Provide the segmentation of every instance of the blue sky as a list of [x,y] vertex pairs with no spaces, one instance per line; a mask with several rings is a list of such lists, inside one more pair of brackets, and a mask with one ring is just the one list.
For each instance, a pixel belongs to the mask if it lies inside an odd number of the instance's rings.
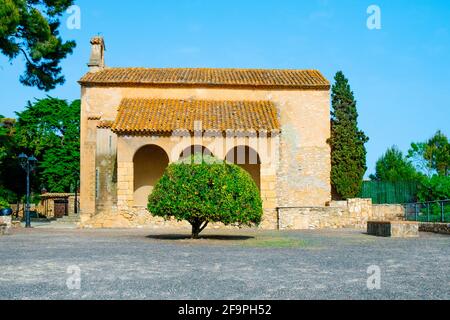
[[[28,100],[49,95],[71,100],[79,98],[80,89],[76,81],[87,71],[86,63],[89,57],[89,38],[100,33],[106,38],[106,64],[111,66],[174,67],[221,67],[319,69],[331,81],[337,70],[342,70],[349,79],[358,102],[360,126],[372,140],[367,144],[369,173],[373,171],[375,161],[389,147],[395,144],[406,152],[411,142],[424,140],[440,129],[450,136],[450,1],[365,0],[277,0],[161,0],[155,1],[131,0],[127,1],[79,0],[75,3],[81,8],[81,30],[68,30],[64,21],[61,31],[64,38],[77,40],[76,52],[62,63],[66,80],[64,85],[48,93],[21,86],[18,79],[23,70],[23,59],[14,60],[12,66],[4,57],[0,57],[0,113],[6,116],[14,116],[14,111],[22,111]],[[369,30],[366,26],[368,5],[377,4],[381,8],[382,30]]]

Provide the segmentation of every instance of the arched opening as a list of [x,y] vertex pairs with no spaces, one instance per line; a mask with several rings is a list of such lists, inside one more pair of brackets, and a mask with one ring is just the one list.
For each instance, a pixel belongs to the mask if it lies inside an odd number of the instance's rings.
[[261,162],[259,154],[253,149],[247,146],[237,146],[232,149],[227,153],[226,157],[226,161],[233,163],[238,165],[249,173],[250,173],[258,188],[261,190],[261,178],[260,176]]
[[134,206],[147,206],[148,197],[158,181],[163,175],[169,163],[169,158],[166,152],[158,146],[154,145],[147,145],[138,150],[135,155],[133,160],[134,166]]
[[199,153],[203,155],[204,156],[213,156],[212,152],[207,148],[201,145],[191,145],[183,150],[180,155],[180,160],[182,160],[189,159],[191,156]]

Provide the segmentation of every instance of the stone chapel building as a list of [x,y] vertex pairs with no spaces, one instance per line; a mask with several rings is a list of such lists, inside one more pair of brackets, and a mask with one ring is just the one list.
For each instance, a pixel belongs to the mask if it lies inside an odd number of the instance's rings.
[[320,72],[315,70],[286,70],[189,68],[169,69],[145,68],[111,68],[105,66],[105,44],[102,37],[94,37],[91,41],[92,48],[88,73],[81,78],[81,181],[80,209],[82,224],[98,226],[122,226],[125,220],[131,221],[132,226],[163,223],[146,212],[147,198],[169,163],[175,162],[194,152],[202,152],[240,165],[249,172],[260,189],[264,211],[262,228],[274,229],[277,224],[277,208],[324,206],[331,200],[330,166],[330,148],[326,141],[330,136],[330,83]]

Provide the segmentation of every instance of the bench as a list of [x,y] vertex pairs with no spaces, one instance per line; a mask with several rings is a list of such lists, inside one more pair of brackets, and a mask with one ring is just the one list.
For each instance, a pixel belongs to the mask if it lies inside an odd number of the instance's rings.
[[419,235],[419,222],[401,221],[369,221],[367,225],[367,233],[370,235],[381,237],[405,238],[418,237]]

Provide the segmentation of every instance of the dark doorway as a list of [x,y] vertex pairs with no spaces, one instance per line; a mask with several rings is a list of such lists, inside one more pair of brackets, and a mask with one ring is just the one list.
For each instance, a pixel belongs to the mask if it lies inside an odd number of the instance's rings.
[[67,215],[68,215],[68,200],[55,200],[54,203],[54,216],[57,218],[61,218]]

